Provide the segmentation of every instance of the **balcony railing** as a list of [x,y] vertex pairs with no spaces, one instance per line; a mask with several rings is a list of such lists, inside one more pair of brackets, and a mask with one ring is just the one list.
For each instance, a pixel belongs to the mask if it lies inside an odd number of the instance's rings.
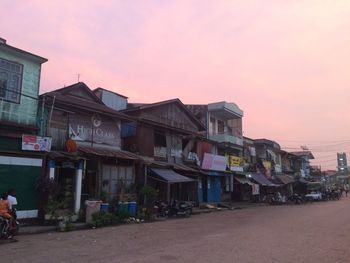
[[243,139],[238,137],[231,134],[225,133],[213,133],[209,134],[209,139],[222,143],[220,142],[227,142],[241,146],[243,146]]

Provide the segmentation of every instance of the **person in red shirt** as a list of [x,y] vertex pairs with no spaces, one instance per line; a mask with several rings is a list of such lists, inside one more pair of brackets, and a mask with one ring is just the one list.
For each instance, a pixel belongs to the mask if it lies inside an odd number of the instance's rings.
[[0,205],[0,216],[6,219],[10,220],[12,218],[11,213],[10,207],[9,203],[7,199],[8,196],[7,193],[3,193],[1,196]]

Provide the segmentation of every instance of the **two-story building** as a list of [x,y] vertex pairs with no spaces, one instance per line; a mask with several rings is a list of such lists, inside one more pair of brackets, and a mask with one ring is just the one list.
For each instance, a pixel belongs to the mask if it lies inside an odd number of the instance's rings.
[[229,103],[224,101],[202,105],[186,105],[200,121],[206,125],[206,138],[215,143],[212,143],[211,153],[206,153],[202,163],[202,169],[206,169],[209,176],[207,182],[202,185],[206,185],[205,191],[212,194],[206,196],[204,201],[211,202],[231,201],[233,193],[234,172],[243,172],[243,147],[242,124],[243,111],[234,103]]
[[314,157],[311,151],[307,151],[306,150],[302,151],[295,151],[290,153],[298,157],[299,157],[299,164],[298,166],[300,175],[302,178],[306,178],[310,177],[310,160],[313,159],[314,159]]
[[121,201],[126,196],[135,199],[136,171],[138,167],[138,156],[122,150],[121,130],[122,122],[132,122],[131,118],[124,114],[108,107],[101,100],[86,84],[80,82],[63,88],[45,93],[40,96],[41,106],[45,111],[38,113],[44,117],[41,126],[41,134],[52,137],[52,151],[47,155],[48,176],[57,181],[63,190],[56,198],[65,202],[64,207],[78,213],[84,200],[100,198],[110,202],[117,199]]
[[37,122],[38,96],[40,84],[41,66],[47,59],[12,46],[8,45],[4,39],[0,39],[0,192],[4,192],[11,188],[16,189],[18,202],[18,218],[36,217],[38,203],[36,189],[36,181],[42,172],[43,152],[49,149],[46,138],[40,138],[36,136],[38,131]]
[[174,99],[157,103],[147,104],[129,104],[128,108],[122,112],[134,118],[137,122],[123,125],[123,132],[124,148],[143,157],[145,165],[144,183],[153,186],[159,193],[159,199],[169,202],[174,199],[183,200],[197,201],[197,190],[198,170],[189,167],[184,163],[193,161],[192,162],[196,163],[196,154],[195,150],[197,143],[196,137],[201,137],[201,134],[205,129],[204,125],[192,115],[192,114],[179,99]]
[[281,154],[281,150],[280,145],[276,142],[271,140],[265,139],[255,139],[254,142],[256,149],[257,152],[258,168],[267,178],[271,178],[277,174],[281,174],[282,172]]

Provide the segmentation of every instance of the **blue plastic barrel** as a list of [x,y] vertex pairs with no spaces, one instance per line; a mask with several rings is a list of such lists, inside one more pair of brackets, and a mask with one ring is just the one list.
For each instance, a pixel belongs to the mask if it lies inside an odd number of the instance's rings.
[[130,215],[134,217],[136,216],[137,210],[137,204],[134,200],[134,202],[129,202],[128,209]]
[[109,210],[109,204],[107,203],[102,203],[100,207],[100,210],[106,212],[110,211]]

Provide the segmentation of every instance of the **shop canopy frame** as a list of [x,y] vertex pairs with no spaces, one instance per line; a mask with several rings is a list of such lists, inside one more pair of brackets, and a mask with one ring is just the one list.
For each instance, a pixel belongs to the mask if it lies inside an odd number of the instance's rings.
[[167,202],[170,202],[170,186],[171,184],[180,183],[192,183],[197,181],[193,179],[182,175],[181,175],[170,169],[156,168],[149,168],[148,171],[148,176],[153,179],[160,181],[167,184]]
[[247,178],[246,177],[245,175],[241,175],[237,176],[238,175],[234,176],[234,180],[235,178],[239,183],[243,184],[247,184],[251,186],[252,186],[255,184],[252,182]]
[[159,177],[165,181],[163,182],[171,183],[180,183],[193,182],[197,180],[190,178],[189,178],[178,173],[170,169],[156,168],[149,168],[150,173],[149,174],[150,177]]
[[262,174],[260,173],[249,173],[248,176],[251,179],[255,181],[262,186],[265,186],[278,187],[279,185],[273,183],[267,178]]

